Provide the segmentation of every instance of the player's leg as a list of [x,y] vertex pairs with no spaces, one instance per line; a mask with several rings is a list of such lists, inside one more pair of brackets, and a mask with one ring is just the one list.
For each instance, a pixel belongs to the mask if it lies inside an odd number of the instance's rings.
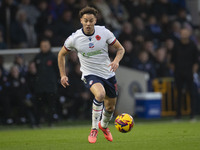
[[106,97],[104,99],[104,108],[103,110],[101,122],[99,122],[99,128],[103,131],[105,138],[109,141],[113,141],[112,135],[111,134],[108,128],[109,121],[110,121],[113,115],[113,111],[114,112],[117,99],[117,84],[115,76],[112,77],[104,80],[104,86],[106,93]]
[[104,107],[102,115],[101,124],[101,125],[103,128],[107,128],[110,120],[112,119],[113,113],[114,112],[117,99],[118,98],[110,98],[106,96],[104,100]]
[[88,141],[91,143],[95,143],[97,138],[98,130],[98,123],[100,119],[103,107],[103,101],[105,97],[105,90],[102,84],[100,83],[95,83],[91,86],[90,91],[93,93],[94,97],[92,108],[92,128],[89,136],[88,137]]
[[94,98],[92,108],[92,129],[98,129],[98,123],[100,119],[101,114],[103,109],[103,101],[105,97],[105,90],[102,84],[100,83],[95,83],[95,85],[94,83],[90,89],[94,96]]
[[111,119],[112,119],[113,113],[114,112],[117,98],[110,98],[106,96],[104,100],[104,107],[102,115],[102,118],[100,122],[99,123],[99,128],[103,131],[105,138],[109,141],[113,141],[112,135],[108,127],[108,125]]

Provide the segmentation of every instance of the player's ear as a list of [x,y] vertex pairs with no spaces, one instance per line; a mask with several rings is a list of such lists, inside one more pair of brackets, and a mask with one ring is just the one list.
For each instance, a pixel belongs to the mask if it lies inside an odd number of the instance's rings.
[[80,18],[80,22],[82,25],[82,20],[84,19]]
[[97,22],[97,17],[95,17],[95,25]]

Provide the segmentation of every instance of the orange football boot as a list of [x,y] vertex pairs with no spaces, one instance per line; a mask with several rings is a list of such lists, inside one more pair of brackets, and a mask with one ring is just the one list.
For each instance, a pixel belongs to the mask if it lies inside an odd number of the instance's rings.
[[97,139],[98,130],[96,129],[91,129],[90,136],[89,134],[88,139],[89,143],[95,143]]
[[112,134],[111,133],[109,129],[110,128],[104,128],[101,126],[101,122],[99,121],[98,125],[100,130],[102,130],[104,134],[104,136],[107,140],[112,142],[113,140]]

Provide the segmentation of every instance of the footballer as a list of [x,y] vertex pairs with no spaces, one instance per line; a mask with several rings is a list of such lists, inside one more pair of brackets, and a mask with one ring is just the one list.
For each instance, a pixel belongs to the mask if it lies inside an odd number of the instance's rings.
[[[92,107],[92,124],[91,131],[88,137],[89,143],[95,143],[97,139],[98,129],[102,130],[106,139],[112,142],[113,138],[111,132],[109,131],[108,124],[112,117],[115,108],[117,97],[117,82],[115,76],[115,71],[118,69],[120,60],[121,60],[125,52],[123,47],[116,38],[112,32],[111,32],[103,26],[96,25],[98,12],[95,8],[88,6],[79,11],[80,21],[83,27],[78,30],[67,38],[63,46],[59,52],[58,57],[58,63],[60,72],[61,82],[62,86],[65,87],[69,85],[68,80],[65,69],[65,56],[71,51],[76,51],[78,55],[81,67],[80,68],[82,75],[82,79],[87,87],[88,87],[94,96]],[[108,51],[108,47],[109,45],[113,46],[116,50],[116,55],[112,63],[109,58]],[[102,119],[100,120],[101,115],[102,115]]]

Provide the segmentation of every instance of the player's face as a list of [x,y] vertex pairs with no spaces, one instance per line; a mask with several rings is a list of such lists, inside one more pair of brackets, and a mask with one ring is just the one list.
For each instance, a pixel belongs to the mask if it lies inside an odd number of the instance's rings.
[[93,34],[94,30],[94,26],[96,23],[96,17],[92,14],[84,14],[80,20],[83,27],[84,32],[87,34]]

